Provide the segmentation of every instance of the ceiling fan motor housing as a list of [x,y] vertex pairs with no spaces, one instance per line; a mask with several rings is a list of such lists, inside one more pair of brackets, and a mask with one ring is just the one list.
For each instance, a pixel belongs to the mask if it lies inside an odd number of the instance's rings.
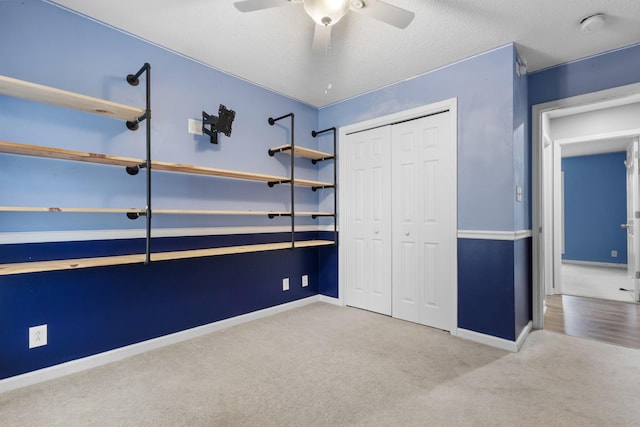
[[303,5],[306,12],[318,25],[329,26],[336,24],[348,11],[350,5],[349,0],[304,0]]

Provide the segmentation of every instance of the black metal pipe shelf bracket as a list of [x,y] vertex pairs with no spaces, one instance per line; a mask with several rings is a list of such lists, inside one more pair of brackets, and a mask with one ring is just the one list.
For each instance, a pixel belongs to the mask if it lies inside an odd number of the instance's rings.
[[335,159],[335,141],[336,129],[335,127],[331,127],[323,130],[317,131],[312,131],[311,134],[313,138],[315,138],[319,135],[328,132],[332,131],[334,136],[334,152],[332,156],[325,157],[316,159],[312,159],[311,161],[314,165],[318,162],[322,161],[331,160]]
[[312,219],[315,219],[319,217],[334,217],[337,215],[333,214],[313,214],[311,215]]
[[[290,156],[290,178],[289,182],[290,186],[291,214],[290,216],[291,220],[291,249],[295,249],[295,209],[294,180],[295,182],[294,173],[294,155]],[[292,112],[276,118],[269,117],[268,120],[269,125],[273,126],[277,122],[288,117],[291,119],[290,136],[290,148],[293,153],[295,149],[294,134],[294,113]],[[268,184],[271,188],[275,183],[269,182]]]
[[[150,69],[150,64],[145,63],[141,68],[136,74],[131,74],[127,75],[126,79],[129,84],[136,87],[139,83],[139,77],[146,71],[148,72]],[[150,119],[150,110],[151,109],[147,108],[144,114],[136,119],[135,121],[127,121],[126,125],[128,129],[134,131],[139,128],[138,124],[147,119]]]
[[138,174],[140,169],[143,169],[147,167],[146,161],[145,163],[141,163],[135,166],[129,166],[125,167],[126,172],[130,175],[136,175]]
[[335,185],[331,184],[333,185],[316,186],[312,186],[311,188],[314,192],[318,190],[318,189],[335,188]]
[[292,216],[292,213],[269,213],[268,216],[269,219],[273,219],[276,217],[288,217]]
[[335,156],[327,156],[329,157],[325,157],[314,159],[311,160],[311,163],[315,165],[316,164],[321,161],[331,160],[335,159]]
[[266,184],[270,187],[273,187],[278,184],[285,184],[290,183],[293,181],[288,179],[287,180],[271,181],[270,181]]
[[291,149],[293,148],[289,146],[286,146],[275,149],[269,149],[268,152],[269,156],[273,157],[276,153],[293,150]]
[[141,216],[146,216],[146,211],[144,212],[127,212],[126,214],[127,218],[133,220],[137,219]]
[[[317,187],[312,187],[312,192],[322,188],[332,188],[334,189],[333,193],[334,211],[332,215],[334,219],[334,245],[337,245],[338,240],[337,223],[337,193],[336,189],[337,179],[337,168],[334,160],[333,167],[333,185],[329,186]],[[333,136],[333,156],[316,160],[311,162],[314,164],[318,161],[323,160],[336,159],[337,151],[337,131],[336,127],[332,127],[318,131],[312,131],[311,134],[314,139],[319,135],[329,132],[332,132]],[[330,216],[328,215],[321,215],[324,216]]]
[[136,87],[139,83],[139,78],[144,72],[146,79],[146,103],[145,114],[134,121],[127,121],[127,127],[131,130],[137,130],[139,122],[146,121],[146,162],[139,165],[131,167],[126,167],[126,171],[131,175],[137,174],[140,168],[147,168],[146,185],[146,196],[147,202],[144,214],[134,213],[127,213],[128,218],[133,219],[130,215],[134,214],[136,218],[140,216],[146,216],[147,220],[146,227],[146,237],[145,264],[149,264],[151,251],[151,218],[152,214],[151,203],[151,83],[151,67],[149,63],[145,63],[136,74],[131,74],[127,75],[126,80],[131,85]]

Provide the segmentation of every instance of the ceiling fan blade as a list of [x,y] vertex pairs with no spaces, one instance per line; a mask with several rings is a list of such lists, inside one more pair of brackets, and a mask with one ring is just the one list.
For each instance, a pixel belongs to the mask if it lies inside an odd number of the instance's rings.
[[241,12],[249,12],[282,6],[288,3],[290,3],[289,0],[245,0],[234,2],[234,6]]
[[316,53],[325,53],[329,47],[331,35],[331,26],[327,26],[316,24],[314,32],[312,47],[312,51]]
[[378,0],[364,0],[364,6],[361,8],[351,8],[352,11],[366,15],[401,29],[405,28],[411,23],[415,16],[413,12],[400,8]]

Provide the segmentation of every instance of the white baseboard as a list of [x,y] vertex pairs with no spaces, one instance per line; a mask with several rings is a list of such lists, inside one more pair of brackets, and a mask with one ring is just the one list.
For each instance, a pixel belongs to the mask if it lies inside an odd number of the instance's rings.
[[155,349],[174,344],[201,336],[233,326],[262,318],[317,302],[331,302],[337,299],[319,295],[315,295],[310,297],[219,321],[149,340],[86,357],[8,378],[0,381],[0,393],[24,387],[114,362]]
[[343,306],[344,305],[340,299],[323,295],[318,295],[319,299],[319,302],[322,302],[330,304],[339,306]]
[[513,241],[522,239],[532,237],[532,230],[503,231],[483,230],[457,230],[457,238],[472,239],[495,240],[502,240]]
[[532,327],[532,322],[530,321],[521,333],[516,341],[512,341],[485,334],[479,333],[474,331],[458,328],[458,337],[479,343],[513,352],[518,352],[524,343]]
[[602,267],[619,268],[626,269],[628,264],[618,263],[597,262],[591,261],[569,260],[562,260],[562,264],[570,264],[587,266]]
[[517,350],[515,351],[520,351],[525,341],[532,329],[533,324],[531,320],[528,323],[522,331],[516,341],[516,346]]

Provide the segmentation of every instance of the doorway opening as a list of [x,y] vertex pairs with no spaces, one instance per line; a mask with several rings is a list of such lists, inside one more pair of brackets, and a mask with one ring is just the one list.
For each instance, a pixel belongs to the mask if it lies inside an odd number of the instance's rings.
[[[637,287],[638,279],[625,280],[620,267],[627,267],[620,247],[607,249],[606,255],[595,259],[586,257],[586,262],[581,262],[579,255],[576,263],[568,264],[576,255],[563,256],[567,250],[565,238],[565,203],[562,165],[563,157],[597,156],[617,152],[620,157],[634,139],[640,137],[640,84],[574,97],[534,106],[532,114],[533,174],[533,328],[544,329],[545,309],[562,307],[562,302],[573,307],[585,303],[580,295],[569,298],[561,294],[576,293],[575,289],[571,289],[570,274],[585,267],[599,268],[598,274],[609,272],[611,276],[602,278],[610,283],[616,280],[626,281],[624,287]],[[628,221],[623,217],[621,223],[609,225],[617,228],[618,235]],[[598,295],[591,295],[589,303],[598,302]],[[633,296],[629,302],[637,299],[637,289],[631,289]],[[581,234],[581,239],[594,238],[591,234]],[[586,275],[591,279],[596,276],[592,271]],[[576,228],[574,222],[569,222],[569,228]],[[578,279],[583,272],[577,271]]]
[[[627,185],[637,180],[627,178],[628,172],[638,169],[633,152],[626,151],[637,140],[637,136],[620,136],[628,130],[586,137],[554,139],[553,147],[547,146],[543,150],[553,150],[553,188],[546,188],[542,191],[552,192],[553,215],[549,220],[553,222],[553,278],[550,289],[546,289],[546,295],[562,294],[633,303],[635,282],[627,275],[628,261],[628,244],[633,241],[627,237],[632,229],[627,227],[629,209],[633,211],[629,197],[638,191],[632,189],[627,192]],[[593,120],[593,116],[602,116],[601,112],[592,113],[551,119],[551,133],[561,134],[562,120],[570,119],[575,129],[581,129],[584,120]],[[631,109],[640,111],[640,104],[629,104]],[[630,109],[626,107],[616,109],[618,114]]]

